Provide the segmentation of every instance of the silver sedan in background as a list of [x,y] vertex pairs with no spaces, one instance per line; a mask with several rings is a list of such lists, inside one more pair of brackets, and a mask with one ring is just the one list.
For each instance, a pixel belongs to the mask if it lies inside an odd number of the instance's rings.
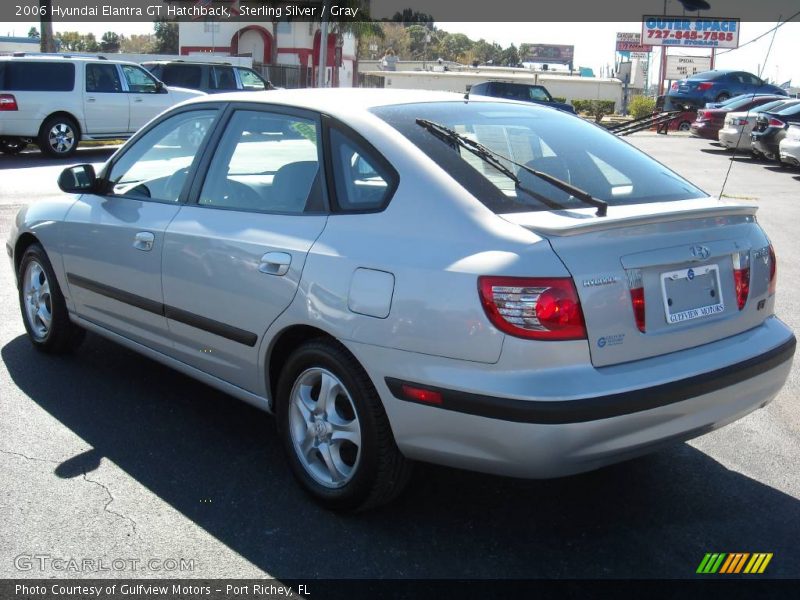
[[800,100],[784,99],[761,105],[749,111],[730,112],[725,117],[723,128],[718,133],[718,140],[723,147],[733,150],[733,149],[751,152],[751,140],[750,135],[755,125],[757,116],[760,112],[775,111],[800,102]]
[[786,382],[795,348],[795,336],[774,314],[777,268],[773,247],[755,219],[756,207],[721,202],[601,128],[551,108],[494,99],[464,99],[462,95],[395,90],[303,90],[223,95],[182,104],[148,124],[96,173],[89,164],[65,169],[59,182],[65,196],[21,210],[6,246],[18,281],[22,318],[33,346],[45,352],[69,352],[89,329],[276,415],[277,430],[296,481],[318,501],[335,510],[362,510],[390,500],[401,491],[414,460],[519,477],[554,477],[590,470],[708,432],[767,404]]

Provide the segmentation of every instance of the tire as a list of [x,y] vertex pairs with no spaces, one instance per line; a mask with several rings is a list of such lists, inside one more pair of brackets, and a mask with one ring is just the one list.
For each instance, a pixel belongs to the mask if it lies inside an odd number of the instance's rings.
[[20,153],[26,148],[27,144],[18,138],[2,138],[0,141],[0,153],[11,155],[15,155]]
[[678,129],[680,131],[690,131],[691,127],[691,122],[687,121],[683,121],[679,124]]
[[726,93],[728,92],[723,92],[716,97],[716,102],[722,102],[727,100],[730,98],[730,94]]
[[84,339],[85,330],[72,323],[68,315],[66,304],[49,260],[42,246],[38,244],[33,244],[26,249],[20,262],[18,274],[18,295],[23,322],[29,338],[36,349],[50,354],[65,354],[77,348]]
[[74,154],[80,141],[80,132],[77,125],[73,119],[67,116],[57,115],[47,119],[42,126],[38,138],[38,144],[42,152],[54,158],[65,158]]
[[[331,510],[347,512],[362,511],[392,501],[402,490],[411,474],[411,463],[403,457],[396,445],[381,401],[365,370],[341,345],[332,340],[318,339],[306,343],[291,354],[279,377],[276,406],[278,431],[291,471],[303,489],[322,505]],[[329,392],[322,394],[323,385]]]

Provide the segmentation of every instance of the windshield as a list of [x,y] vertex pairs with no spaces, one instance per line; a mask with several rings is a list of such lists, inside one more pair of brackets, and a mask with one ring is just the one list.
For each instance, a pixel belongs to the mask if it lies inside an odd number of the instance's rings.
[[465,188],[495,213],[553,210],[553,202],[564,208],[586,208],[585,203],[547,182],[532,176],[524,170],[506,161],[503,165],[513,171],[522,182],[522,189],[508,176],[473,154],[455,149],[417,124],[415,119],[426,119],[447,127],[516,162],[545,173],[588,192],[593,197],[606,202],[611,206],[699,198],[706,194],[665,167],[603,129],[572,115],[533,105],[483,102],[441,102],[380,107],[371,110],[415,144]]

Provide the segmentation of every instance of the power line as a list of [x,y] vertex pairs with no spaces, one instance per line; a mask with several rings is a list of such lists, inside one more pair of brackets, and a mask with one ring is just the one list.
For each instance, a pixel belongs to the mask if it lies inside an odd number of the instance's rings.
[[761,39],[765,37],[776,30],[797,17],[800,16],[800,10],[784,21],[779,23],[774,27],[753,39],[737,47],[717,52],[717,56],[731,52],[740,49]]

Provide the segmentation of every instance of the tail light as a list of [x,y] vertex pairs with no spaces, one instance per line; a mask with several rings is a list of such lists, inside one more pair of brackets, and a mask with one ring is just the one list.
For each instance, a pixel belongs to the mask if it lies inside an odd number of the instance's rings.
[[767,123],[768,126],[773,127],[778,127],[783,128],[787,125],[784,122],[778,119],[774,118],[770,118]]
[[10,94],[0,94],[0,111],[17,111],[18,107],[16,99],[14,95]]
[[769,246],[769,259],[770,263],[769,268],[769,283],[768,292],[771,296],[776,292],[777,275],[777,260],[775,252],[771,243]]
[[635,322],[638,329],[644,333],[646,329],[645,312],[645,302],[643,284],[641,271],[637,270],[631,270],[627,273],[631,299]]
[[713,82],[703,82],[698,84],[697,89],[700,91],[704,91],[709,89],[713,86]]
[[679,87],[679,83],[677,82],[673,82],[671,86],[671,90],[673,91],[677,91]]
[[746,303],[749,294],[750,276],[750,261],[749,250],[742,252],[736,252],[732,254],[733,262],[733,269],[735,289],[738,309],[742,310]]
[[700,110],[697,113],[696,121],[703,121],[707,120],[705,111]]
[[483,276],[478,279],[479,293],[483,307],[490,321],[500,330],[510,335],[527,339],[546,340],[562,340],[585,339],[587,335],[581,307],[577,292],[571,278],[528,278]]
[[745,118],[734,119],[734,124],[737,126],[745,126],[748,124],[748,120]]

